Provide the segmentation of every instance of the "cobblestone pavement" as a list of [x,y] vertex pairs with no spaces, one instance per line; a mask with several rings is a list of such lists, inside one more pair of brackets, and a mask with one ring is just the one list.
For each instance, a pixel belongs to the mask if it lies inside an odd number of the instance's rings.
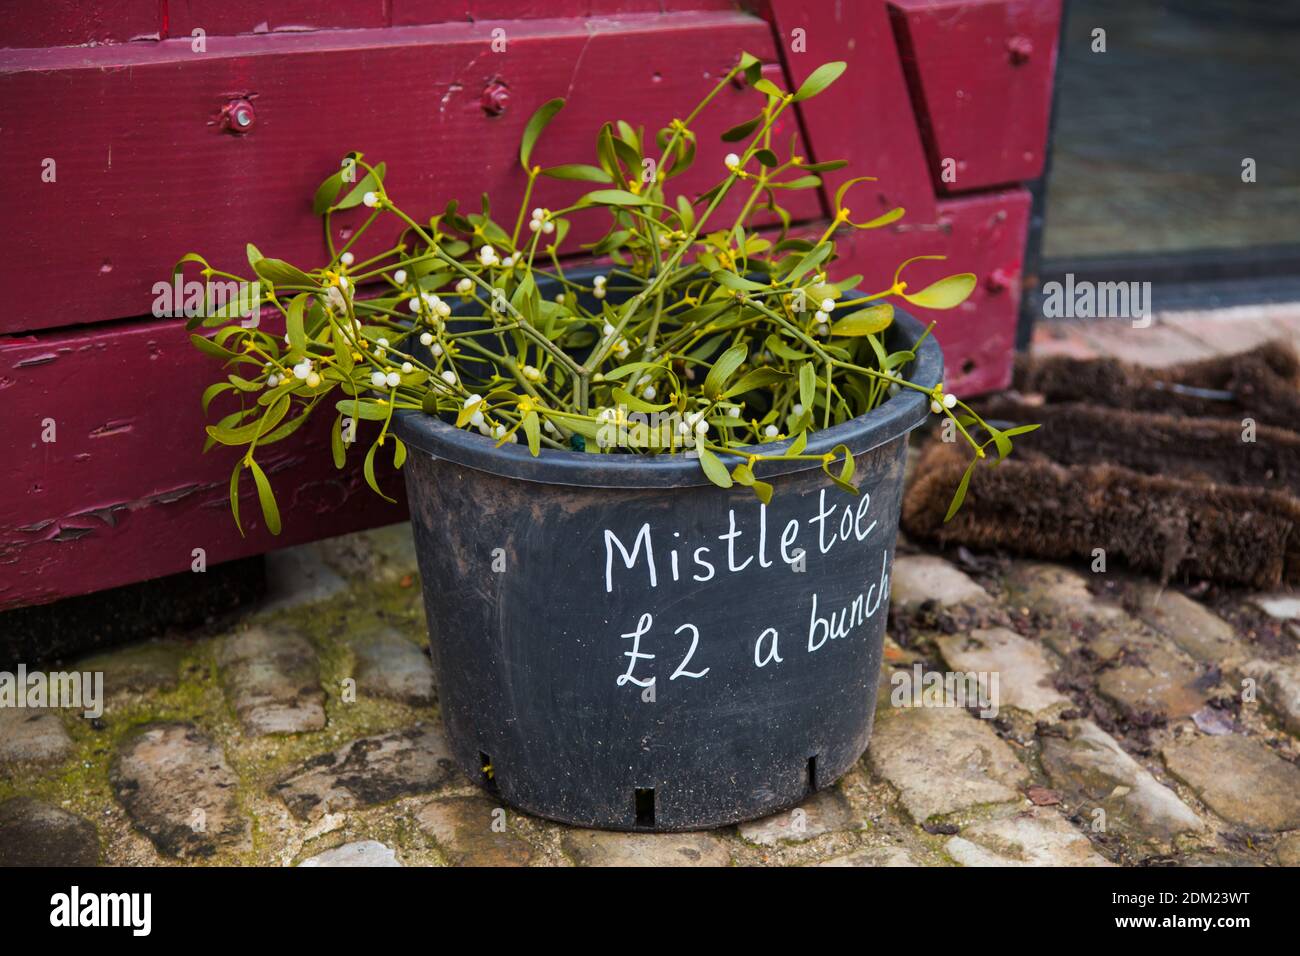
[[[95,721],[70,712],[0,709],[0,863],[355,865],[725,865],[926,866],[1039,865],[1300,865],[1300,595],[1266,595],[1202,586],[1193,593],[1124,574],[965,553],[929,554],[901,540],[892,574],[892,604],[876,721],[868,752],[844,778],[788,813],[703,834],[620,834],[570,828],[506,809],[451,768],[438,716],[409,526],[399,525],[271,555],[271,593],[261,608],[222,628],[115,650],[69,665],[105,674],[106,708]],[[914,706],[905,681],[935,671],[997,676],[999,708]],[[1041,331],[1038,347],[1088,351],[1120,340],[1062,327]],[[1199,349],[1211,336],[1204,328],[1162,322],[1142,346],[1161,354],[1160,336],[1181,335]]]
[[[891,618],[875,729],[868,753],[844,778],[791,812],[703,834],[620,834],[570,828],[505,809],[451,768],[437,713],[409,527],[399,525],[275,554],[273,580],[289,569],[310,583],[272,593],[263,607],[221,630],[122,648],[74,664],[77,669],[104,672],[107,705],[97,721],[64,711],[0,709],[0,864],[27,860],[134,865],[212,862],[275,865],[965,865],[1300,864],[1300,599],[1212,590],[1195,596],[1124,575],[966,554],[932,555],[901,542],[893,573]],[[980,717],[980,707],[896,706],[897,688],[929,671],[998,674],[998,712]]]

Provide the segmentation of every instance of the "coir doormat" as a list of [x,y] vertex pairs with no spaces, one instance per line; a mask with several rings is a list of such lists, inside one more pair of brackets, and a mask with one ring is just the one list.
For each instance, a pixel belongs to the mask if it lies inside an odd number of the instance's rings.
[[1211,579],[1261,588],[1300,583],[1300,434],[1290,426],[1300,420],[1300,361],[1288,345],[1272,343],[1242,354],[1160,369],[1144,368],[1109,359],[1025,358],[1018,363],[1013,393],[980,403],[981,415],[998,426],[1042,422],[1042,428],[1017,440],[1016,455],[995,466],[976,468],[964,507],[948,524],[942,522],[967,460],[957,445],[932,438],[923,451],[903,505],[903,528],[913,538],[1054,559],[1093,559],[1099,550],[1162,579]]

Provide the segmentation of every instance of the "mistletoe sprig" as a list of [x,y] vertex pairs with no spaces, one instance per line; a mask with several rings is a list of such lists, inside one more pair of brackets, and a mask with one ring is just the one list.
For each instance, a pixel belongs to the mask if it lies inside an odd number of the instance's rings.
[[[309,272],[247,246],[253,281],[214,268],[193,252],[176,264],[199,263],[205,281],[238,282],[241,293],[190,320],[217,333],[192,335],[195,346],[225,362],[230,373],[204,391],[204,410],[223,392],[239,398],[239,407],[208,427],[208,441],[246,449],[230,478],[231,507],[239,524],[239,482],[251,471],[268,528],[279,533],[279,508],[256,452],[290,436],[322,404],[333,412],[332,449],[336,467],[344,467],[360,421],[378,424],[364,457],[365,479],[378,494],[375,459],[387,447],[400,469],[407,449],[390,429],[398,409],[437,415],[499,444],[524,440],[534,456],[548,449],[694,455],[710,481],[724,488],[740,483],[768,502],[773,488],[757,476],[763,461],[817,461],[833,483],[853,493],[854,457],[844,444],[821,456],[805,453],[809,433],[866,414],[903,388],[923,391],[973,450],[973,459],[954,496],[949,518],[962,505],[974,466],[994,451],[999,462],[1011,451],[1011,438],[1036,426],[998,431],[950,393],[913,384],[902,375],[915,351],[887,351],[883,335],[894,319],[892,297],[928,309],[952,309],[970,296],[976,276],[954,274],[914,291],[904,277],[921,255],[900,264],[889,287],[849,299],[863,277],[829,280],[838,231],[879,229],[903,217],[902,208],[855,222],[845,197],[865,176],[846,181],[835,194],[833,219],[817,239],[794,237],[782,196],[821,186],[821,174],[847,165],[841,161],[811,163],[797,153],[797,136],[780,154],[773,130],[786,110],[821,93],[844,72],[845,63],[825,63],[792,93],[762,77],[758,60],[745,53],[690,114],[648,137],[625,122],[605,123],[596,136],[595,164],[535,165],[533,148],[565,101],[547,101],[526,125],[518,154],[527,185],[513,222],[496,220],[487,194],[476,212],[462,212],[455,201],[428,221],[416,221],[385,192],[385,166],[352,152],[314,194],[331,260]],[[740,73],[760,98],[755,117],[721,134],[732,147],[717,185],[697,197],[669,193],[672,181],[696,163],[698,118]],[[574,219],[586,215],[605,216],[609,228],[584,252],[611,265],[587,283],[569,274],[560,251]],[[528,208],[540,177],[589,183],[593,189],[561,209]],[[396,243],[362,262],[352,252],[362,235],[383,225],[396,226]],[[332,216],[360,206],[370,213],[342,246],[335,246]],[[287,331],[282,340],[243,318],[266,305],[280,311]],[[718,211],[734,193],[742,206],[730,222],[718,221]],[[670,427],[646,428],[649,415]]]

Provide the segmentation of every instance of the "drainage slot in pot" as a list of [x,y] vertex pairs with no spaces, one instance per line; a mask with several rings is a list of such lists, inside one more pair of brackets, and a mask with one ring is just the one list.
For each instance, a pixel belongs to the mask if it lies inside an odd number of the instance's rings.
[[479,752],[479,761],[481,769],[481,780],[484,787],[494,793],[498,791],[498,786],[496,781],[495,772],[490,756],[483,752]]
[[635,788],[634,793],[634,799],[636,823],[636,827],[655,827],[655,788]]
[[813,755],[808,758],[807,765],[807,780],[809,792],[814,792],[817,788],[817,767],[817,755]]

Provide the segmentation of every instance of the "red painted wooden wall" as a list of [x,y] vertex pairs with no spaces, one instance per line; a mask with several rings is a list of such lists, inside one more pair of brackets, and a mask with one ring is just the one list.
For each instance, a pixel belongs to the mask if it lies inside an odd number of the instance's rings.
[[[849,158],[853,175],[877,175],[849,195],[856,213],[902,205],[909,215],[893,228],[854,236],[837,268],[886,285],[902,257],[936,252],[982,278],[977,292],[959,312],[941,314],[938,335],[949,361],[949,387],[961,392],[992,390],[1008,382],[1029,202],[1021,183],[1041,171],[1060,0],[331,0],[11,0],[0,25],[0,272],[7,294],[0,325],[0,609],[50,600],[189,569],[196,547],[213,563],[405,517],[330,464],[323,431],[306,429],[270,463],[278,487],[287,489],[285,535],[273,539],[254,516],[241,539],[228,515],[229,448],[200,455],[203,434],[198,395],[218,369],[191,347],[179,320],[151,318],[152,289],[184,251],[200,251],[214,263],[240,263],[248,240],[270,255],[315,265],[325,248],[309,197],[348,149],[388,162],[388,188],[406,207],[428,210],[487,191],[503,203],[522,189],[515,153],[522,125],[540,103],[560,94],[570,102],[538,149],[541,162],[586,161],[597,124],[618,117],[655,129],[685,111],[745,49],[760,57],[776,80],[794,85],[827,59],[851,63],[844,79],[794,118],[814,159]],[[824,217],[838,180],[832,174],[823,193],[801,193],[792,211],[810,227]],[[754,94],[737,89],[712,114],[713,131],[749,117]],[[244,132],[231,129],[222,112],[236,99],[251,104],[253,122]],[[698,171],[716,169],[727,148],[704,135]],[[557,183],[539,202],[557,206],[569,185]],[[503,110],[484,110],[484,92],[491,85]],[[505,51],[490,47],[496,30],[505,30]]]

